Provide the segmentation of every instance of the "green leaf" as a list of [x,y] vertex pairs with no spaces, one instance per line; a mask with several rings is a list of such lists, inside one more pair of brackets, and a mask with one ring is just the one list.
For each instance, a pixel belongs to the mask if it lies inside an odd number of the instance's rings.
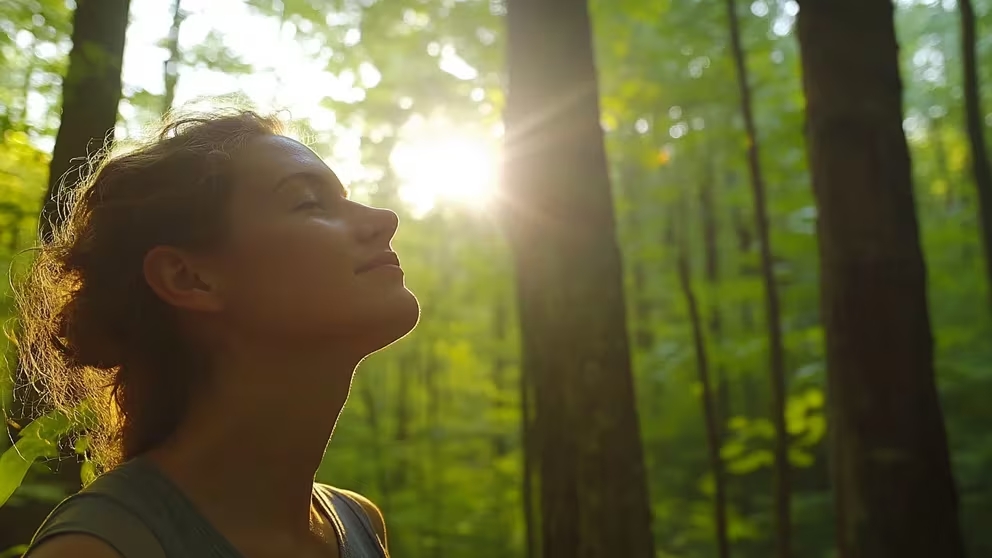
[[81,436],[76,439],[74,446],[74,450],[77,454],[82,455],[88,450],[91,441],[89,436]]
[[[20,485],[32,464],[38,459],[58,457],[58,444],[61,439],[76,430],[90,426],[94,417],[88,404],[84,402],[71,413],[54,411],[36,419],[22,429],[17,442],[0,456],[0,507],[4,504]],[[84,451],[89,441],[77,441],[75,447],[78,453],[81,447]]]
[[729,462],[727,468],[730,473],[740,475],[751,473],[763,467],[770,466],[773,462],[773,454],[767,450],[758,450],[746,455],[739,459]]
[[81,477],[81,482],[84,487],[91,483],[97,476],[95,466],[93,462],[89,460],[82,462],[80,475]]
[[25,544],[16,545],[0,552],[0,558],[16,558],[21,556],[27,552],[29,545]]
[[32,436],[22,438],[12,447],[0,455],[0,507],[4,504],[20,485],[33,462],[40,458],[49,458],[58,456],[58,449],[56,444],[48,440]]

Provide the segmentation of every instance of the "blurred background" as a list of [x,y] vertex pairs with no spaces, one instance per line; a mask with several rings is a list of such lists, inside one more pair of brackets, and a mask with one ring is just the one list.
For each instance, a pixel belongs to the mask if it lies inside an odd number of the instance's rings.
[[[216,105],[220,96],[283,112],[297,136],[325,158],[358,200],[394,208],[403,220],[394,244],[424,311],[414,334],[364,363],[317,479],[361,492],[380,505],[386,517],[393,556],[408,558],[537,556],[527,545],[533,506],[526,506],[519,336],[510,256],[496,221],[505,85],[505,6],[502,0],[131,0],[116,135],[123,145],[140,136],[170,107]],[[684,236],[708,344],[727,488],[727,533],[736,557],[765,558],[773,553],[772,425],[761,269],[726,9],[722,2],[687,0],[593,0],[590,4],[604,130],[625,276],[628,324],[656,550],[662,558],[714,557],[714,479],[710,471],[690,317],[679,281],[675,236]],[[936,370],[960,500],[964,537],[971,556],[992,556],[992,367],[992,325],[964,115],[959,12],[955,0],[898,0],[896,14],[905,96],[904,130],[909,141],[936,350]],[[804,140],[804,104],[795,22],[800,6],[793,0],[738,1],[742,47],[749,67],[753,110],[763,158],[788,385],[786,414],[793,481],[792,510],[796,556],[815,558],[834,556],[834,525],[826,444],[824,348],[819,309],[816,221]],[[16,272],[30,257],[56,135],[75,4],[72,0],[2,0],[0,9],[0,265]],[[0,511],[0,550],[26,543],[48,510],[78,487],[78,477],[52,473],[65,464],[39,460]],[[992,1],[975,0],[979,77],[992,82]],[[10,410],[16,355],[9,345],[0,396]],[[0,284],[0,317],[14,315],[7,280]],[[244,460],[252,460],[252,445],[267,443],[245,432]],[[20,426],[11,420],[0,451],[9,447]],[[988,86],[983,105],[992,109]]]

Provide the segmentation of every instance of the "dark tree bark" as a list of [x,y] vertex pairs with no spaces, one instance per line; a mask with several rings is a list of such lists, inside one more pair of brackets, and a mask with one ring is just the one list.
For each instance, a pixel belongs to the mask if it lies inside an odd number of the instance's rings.
[[130,0],[77,0],[68,69],[62,86],[62,115],[50,166],[49,183],[40,220],[40,233],[43,239],[51,238],[52,225],[60,220],[61,195],[62,185],[76,182],[85,166],[80,160],[97,153],[112,140],[121,92],[121,71]]
[[649,501],[629,353],[620,254],[617,245],[608,171],[599,121],[600,114],[588,12],[584,3],[560,0],[508,0],[508,50],[507,158],[504,189],[508,199],[502,216],[515,261],[524,364],[535,388],[535,430],[538,457],[543,558],[648,558],[654,556]]
[[680,284],[687,304],[693,336],[697,370],[702,389],[701,398],[707,437],[707,451],[715,489],[714,502],[715,532],[719,558],[729,558],[730,554],[727,532],[725,475],[723,462],[720,452],[721,445],[720,432],[713,392],[710,381],[704,330],[692,287],[687,252],[683,244],[678,263]]
[[755,224],[758,240],[766,307],[766,323],[769,345],[772,409],[772,422],[775,429],[773,490],[775,533],[775,557],[780,558],[789,558],[791,554],[791,488],[788,456],[789,440],[785,417],[785,402],[787,391],[778,289],[774,275],[774,265],[770,238],[764,180],[760,160],[760,149],[753,114],[747,67],[742,46],[735,0],[726,0],[733,57],[737,76],[741,108],[747,139],[747,157],[754,204]]
[[173,19],[167,40],[167,48],[169,52],[169,57],[164,63],[163,73],[164,83],[164,91],[162,109],[163,115],[171,110],[174,103],[176,89],[178,82],[181,54],[179,48],[179,35],[182,24],[186,18],[186,14],[182,9],[182,0],[173,0]]
[[966,126],[971,150],[972,170],[978,194],[981,229],[986,265],[987,277],[990,284],[989,296],[992,303],[992,169],[989,162],[984,135],[984,118],[981,108],[980,86],[977,66],[976,37],[976,18],[971,0],[959,0],[961,16],[961,31]]
[[821,262],[821,309],[826,339],[832,459],[840,557],[846,558],[959,558],[964,555],[959,530],[957,498],[949,462],[945,431],[934,379],[933,350],[926,297],[926,273],[920,245],[911,178],[911,164],[902,125],[902,94],[891,0],[807,0],[802,2],[798,22],[807,109],[808,153],[818,211],[818,239]]

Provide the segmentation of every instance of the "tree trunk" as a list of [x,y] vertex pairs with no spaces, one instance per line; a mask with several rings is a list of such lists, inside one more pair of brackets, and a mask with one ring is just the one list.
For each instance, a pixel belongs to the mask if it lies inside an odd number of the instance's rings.
[[821,262],[821,308],[826,340],[831,437],[838,543],[841,558],[959,558],[964,555],[959,531],[957,497],[950,468],[945,431],[934,379],[933,352],[926,296],[926,274],[918,234],[909,155],[902,125],[902,94],[891,0],[806,0],[801,6],[798,24],[807,108],[808,153],[818,211],[818,239]]
[[366,412],[367,425],[371,434],[372,440],[369,449],[372,458],[376,481],[381,497],[380,503],[387,512],[392,509],[390,498],[391,494],[387,465],[383,457],[382,446],[382,431],[380,424],[378,405],[374,390],[368,382],[361,383],[360,393]]
[[[712,305],[708,327],[713,342],[717,347],[721,343],[723,332],[723,317],[718,294],[720,281],[720,273],[718,241],[718,218],[714,191],[716,187],[714,167],[710,162],[705,171],[705,176],[700,189],[700,210],[705,253],[705,277],[711,292]],[[729,388],[724,365],[715,366],[716,388],[714,395],[716,423],[718,427],[718,439],[722,445],[725,435],[725,425],[730,413]]]
[[532,558],[540,553],[536,544],[539,536],[535,509],[537,501],[534,488],[536,454],[537,450],[534,443],[533,396],[533,386],[530,380],[527,367],[521,366],[520,375],[521,413],[522,459],[522,499],[524,515],[525,545],[524,558]]
[[435,558],[443,558],[445,549],[443,533],[445,529],[444,510],[445,485],[441,441],[441,418],[440,414],[441,402],[440,376],[441,370],[433,348],[428,348],[424,370],[424,376],[427,399],[426,404],[426,421],[428,440],[428,448],[427,459],[428,463],[427,484],[429,498],[427,498],[428,514],[430,518],[430,543],[428,556]]
[[167,48],[169,52],[169,58],[164,63],[163,73],[164,85],[164,91],[162,109],[163,115],[169,112],[173,107],[179,74],[179,67],[181,60],[181,54],[179,50],[179,32],[187,14],[181,9],[182,0],[174,0],[173,7],[173,19],[167,41]]
[[561,0],[508,0],[508,102],[506,110],[507,144],[505,227],[515,261],[524,363],[535,387],[535,427],[539,457],[543,558],[648,558],[654,556],[649,501],[629,353],[620,255],[617,243],[607,164],[603,144],[590,27],[585,3]]
[[[20,101],[20,106],[16,108],[10,106],[7,110],[10,122],[14,129],[22,130],[26,131],[30,129],[28,121],[28,112],[29,98],[33,88],[32,81],[37,61],[37,57],[31,55],[28,59],[19,93]],[[35,52],[36,44],[37,39],[32,35],[30,42],[23,50],[27,52]]]
[[786,382],[785,375],[784,350],[782,339],[779,296],[774,274],[763,174],[761,169],[759,144],[753,114],[747,68],[741,43],[739,24],[734,0],[726,0],[730,31],[732,52],[738,80],[741,107],[747,139],[747,154],[754,205],[756,231],[758,236],[762,276],[766,301],[766,325],[768,332],[772,405],[772,421],[775,432],[774,457],[774,487],[775,557],[780,558],[789,558],[791,554],[791,532],[790,513],[791,493],[788,454],[789,441],[785,417]]
[[962,42],[962,52],[966,125],[971,151],[972,170],[978,194],[981,229],[987,275],[990,286],[988,296],[992,303],[992,173],[986,149],[984,134],[984,117],[982,113],[976,49],[976,23],[972,0],[959,0],[961,16]]
[[695,297],[692,289],[687,252],[683,243],[678,263],[679,279],[687,305],[693,333],[697,370],[702,389],[701,397],[707,436],[707,448],[711,471],[714,478],[714,507],[716,536],[719,558],[729,558],[730,554],[727,534],[725,477],[723,463],[720,453],[721,444],[716,407],[710,381],[703,329]]
[[390,488],[398,493],[407,487],[410,464],[407,457],[410,452],[407,448],[410,437],[410,424],[412,417],[410,406],[409,384],[411,375],[417,366],[417,353],[407,352],[400,357],[398,363],[398,379],[395,403],[395,426],[394,441],[397,448],[395,463],[390,479]]
[[91,155],[102,155],[99,151],[109,144],[113,137],[121,91],[121,71],[126,30],[128,19],[129,0],[77,0],[69,62],[62,89],[62,115],[50,166],[49,183],[40,220],[40,233],[43,239],[50,239],[53,227],[61,218],[60,212],[63,201],[61,194],[63,184],[73,185],[81,176],[80,171],[86,168],[85,164],[80,165],[80,160]]
[[[491,413],[497,417],[503,417],[511,407],[507,398],[515,387],[510,380],[511,363],[507,357],[505,348],[509,333],[509,305],[513,303],[509,296],[504,296],[500,293],[495,298],[492,315],[492,338],[496,345],[492,363],[492,386],[494,392]],[[495,518],[491,527],[498,533],[507,533],[511,529],[512,519],[507,513],[506,494],[503,490],[492,490],[490,511]],[[509,455],[513,448],[512,437],[509,432],[501,428],[498,419],[492,427],[491,441],[492,463],[498,463]],[[493,543],[493,550],[502,556],[510,553],[508,537],[499,537],[497,543]],[[503,486],[503,481],[507,476],[501,467],[492,467],[492,486]]]

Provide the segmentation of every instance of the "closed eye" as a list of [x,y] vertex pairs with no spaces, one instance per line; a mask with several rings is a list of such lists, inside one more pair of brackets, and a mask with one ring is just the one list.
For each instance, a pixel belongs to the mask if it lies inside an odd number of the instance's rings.
[[313,200],[308,200],[301,203],[294,207],[294,211],[303,211],[317,209],[323,209],[323,207],[319,201]]

